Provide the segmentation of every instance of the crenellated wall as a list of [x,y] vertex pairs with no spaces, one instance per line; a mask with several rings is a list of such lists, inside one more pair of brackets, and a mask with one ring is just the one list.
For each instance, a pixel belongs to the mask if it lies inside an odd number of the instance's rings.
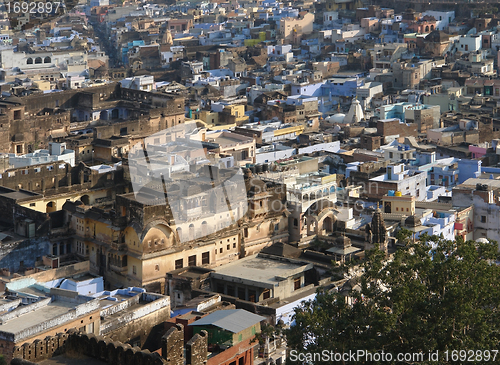
[[[202,331],[191,338],[188,342],[184,345],[184,327],[179,324],[169,330],[162,338],[162,345],[161,352],[163,357],[157,352],[152,353],[148,350],[142,350],[138,347],[133,347],[127,344],[92,334],[84,334],[72,329],[65,333],[47,337],[43,340],[38,340],[14,348],[12,365],[31,365],[58,355],[64,354],[74,357],[85,356],[100,360],[110,365],[202,365],[206,364],[208,352],[208,335],[206,331]],[[184,360],[184,351],[187,355]]]
[[66,334],[59,334],[55,336],[48,337],[44,340],[38,340],[30,344],[25,344],[14,348],[14,357],[11,364],[16,365],[31,365],[52,357],[63,354],[67,354],[73,357],[86,356],[100,360],[110,365],[165,365],[166,361],[158,354],[119,342],[115,342],[109,339],[91,334],[82,334],[73,329]]

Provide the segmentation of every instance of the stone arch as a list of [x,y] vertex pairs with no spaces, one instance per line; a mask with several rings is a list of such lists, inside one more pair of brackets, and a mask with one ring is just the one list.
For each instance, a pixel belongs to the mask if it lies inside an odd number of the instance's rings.
[[46,213],[48,213],[55,212],[57,209],[57,205],[55,201],[51,201],[46,204]]
[[40,57],[36,57],[35,60],[35,64],[42,64],[42,58]]
[[195,238],[195,227],[193,223],[192,222],[189,226],[189,240],[194,240]]
[[27,64],[29,64],[29,65],[33,64],[34,60],[33,62],[33,57],[32,59],[31,57],[27,59]]
[[429,32],[429,26],[427,26],[429,25],[425,26],[425,32]]
[[84,205],[89,205],[89,201],[90,201],[89,195],[85,194],[86,195],[83,195],[80,199]]
[[51,63],[51,57],[48,56],[44,58],[44,63]]
[[326,234],[330,234],[334,232],[335,231],[335,227],[336,219],[333,215],[333,213],[326,215],[319,223],[323,232]]

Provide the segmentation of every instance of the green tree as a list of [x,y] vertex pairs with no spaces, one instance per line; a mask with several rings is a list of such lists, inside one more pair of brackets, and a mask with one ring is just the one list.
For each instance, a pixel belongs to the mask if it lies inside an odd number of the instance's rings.
[[[319,352],[326,350],[342,353],[361,350],[377,353],[385,352],[395,356],[399,353],[422,353],[425,361],[398,362],[394,361],[363,361],[362,357],[359,362],[374,364],[427,363],[429,351],[438,351],[441,355],[438,364],[465,363],[460,357],[454,362],[449,355],[447,362],[443,351],[464,350],[497,350],[500,339],[498,302],[500,304],[500,267],[493,262],[497,257],[497,242],[481,243],[460,240],[449,241],[437,236],[424,236],[417,242],[408,241],[406,246],[397,251],[391,260],[386,260],[384,254],[376,249],[369,252],[363,265],[364,273],[359,280],[359,288],[348,293],[319,291],[315,299],[294,310],[295,325],[286,332],[289,347],[298,351]],[[315,365],[329,362],[314,361]],[[500,362],[500,353],[496,358],[496,362]]]

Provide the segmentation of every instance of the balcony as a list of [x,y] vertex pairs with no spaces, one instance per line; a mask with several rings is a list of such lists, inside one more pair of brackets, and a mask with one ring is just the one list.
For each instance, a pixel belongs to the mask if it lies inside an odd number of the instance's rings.
[[109,267],[110,270],[122,275],[124,275],[126,274],[128,270],[128,266],[118,266],[110,264]]
[[113,240],[110,244],[110,249],[113,250],[120,252],[123,252],[128,250],[128,248],[126,244],[122,242],[118,242],[117,240]]

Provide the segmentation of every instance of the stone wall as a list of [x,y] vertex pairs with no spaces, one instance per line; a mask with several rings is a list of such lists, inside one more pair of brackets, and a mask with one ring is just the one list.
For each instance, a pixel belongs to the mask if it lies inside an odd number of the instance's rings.
[[65,344],[68,338],[68,334],[62,334],[62,333],[55,336],[49,336],[42,340],[37,340],[31,343],[26,343],[20,346],[15,346],[13,353],[13,358],[21,359],[29,361],[39,361],[47,359],[62,353],[64,349]]
[[408,124],[404,123],[400,123],[398,119],[388,121],[383,121],[385,122],[379,120],[377,123],[377,135],[385,137],[387,136],[398,135],[401,137],[418,136],[418,124],[414,123],[410,123]]
[[[194,335],[184,346],[184,326],[181,324],[176,324],[175,326],[170,328],[162,338],[162,344],[161,348],[163,357],[168,365],[203,365],[207,363],[208,347],[208,334],[206,331],[202,331],[198,334]],[[185,347],[185,357],[184,359],[184,349]]]
[[0,248],[0,267],[8,269],[13,272],[17,271],[22,267],[34,267],[36,263],[37,258],[39,258],[50,253],[51,245],[48,238],[40,237],[42,238],[29,239],[18,241],[3,243]]
[[14,347],[14,358],[10,364],[25,365],[33,364],[52,357],[63,354],[71,355],[71,357],[87,356],[104,362],[111,365],[162,365],[166,364],[165,360],[157,353],[155,353],[118,342],[114,342],[101,336],[96,336],[92,334],[82,334],[75,331],[77,330],[71,330],[66,334],[60,334],[42,340],[38,340],[30,344],[26,344]]
[[[163,327],[162,323],[170,318],[170,302],[169,297],[154,296],[150,294],[143,293],[125,301],[126,305],[120,313],[112,316],[108,313],[105,316],[101,311],[101,316],[105,318],[101,325],[101,334],[113,340],[135,345],[139,343],[142,348],[147,348],[153,350],[158,349],[161,345],[160,338]],[[129,309],[139,302],[143,302],[139,309]],[[148,301],[148,305],[143,303]]]

